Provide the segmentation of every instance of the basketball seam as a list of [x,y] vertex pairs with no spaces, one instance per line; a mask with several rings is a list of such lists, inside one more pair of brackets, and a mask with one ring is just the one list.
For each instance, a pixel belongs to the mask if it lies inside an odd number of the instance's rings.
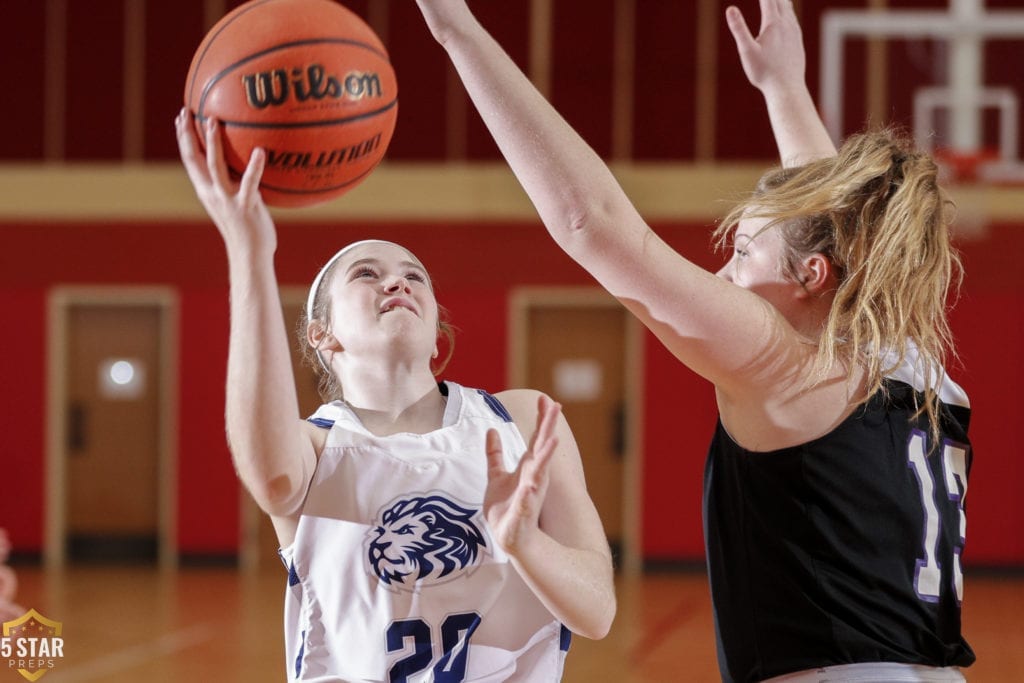
[[191,108],[195,82],[198,75],[199,69],[207,53],[216,40],[216,38],[241,16],[258,7],[278,0],[264,0],[261,2],[256,2],[249,6],[244,8],[240,7],[236,9],[236,16],[234,16],[216,31],[213,35],[207,36],[208,40],[204,38],[205,45],[202,46],[202,52],[195,64],[191,80],[188,86],[188,95],[189,99],[188,104]]
[[[294,129],[322,127],[336,125],[343,125],[379,115],[397,106],[397,98],[389,103],[375,110],[362,113],[354,116],[328,120],[318,120],[302,122],[249,122],[218,119],[218,123],[225,127],[250,128],[259,129],[263,128],[274,129]],[[197,120],[201,123],[206,120],[201,114],[197,114]]]

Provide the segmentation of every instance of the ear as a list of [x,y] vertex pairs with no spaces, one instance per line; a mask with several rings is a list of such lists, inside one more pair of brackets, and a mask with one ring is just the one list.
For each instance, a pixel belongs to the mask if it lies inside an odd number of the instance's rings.
[[823,292],[835,289],[834,269],[829,259],[820,253],[813,253],[803,259],[801,263],[800,276],[800,282],[803,292],[797,296],[820,296]]
[[327,330],[319,320],[313,320],[307,326],[306,335],[307,343],[313,348],[322,351],[342,351],[341,346],[336,337]]

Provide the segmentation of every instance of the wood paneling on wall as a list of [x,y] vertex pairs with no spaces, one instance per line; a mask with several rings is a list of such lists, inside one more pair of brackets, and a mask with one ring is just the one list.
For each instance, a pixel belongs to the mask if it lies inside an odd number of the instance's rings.
[[[726,2],[715,0],[534,0],[530,2],[474,2],[483,23],[547,92],[557,107],[603,157],[611,158],[615,143],[619,161],[729,161],[773,159],[775,150],[761,97],[746,81],[723,17]],[[0,142],[0,161],[51,159],[56,161],[173,160],[176,154],[170,123],[180,104],[183,82],[193,52],[208,28],[211,13],[236,7],[240,0],[47,0],[11,3],[6,15],[14,37],[0,46],[0,58],[11,78],[14,96],[5,116],[9,131]],[[388,45],[399,81],[401,114],[388,158],[397,161],[497,160],[498,153],[448,65],[446,56],[430,37],[414,4],[405,0],[351,0],[345,4],[371,22]],[[846,48],[844,119],[848,133],[863,127],[872,113],[864,95],[880,87],[881,100],[871,105],[889,120],[909,123],[914,88],[939,82],[948,50],[936,42],[894,40],[879,54],[886,73],[870,73],[866,40],[852,39]],[[798,3],[808,54],[808,81],[817,91],[820,21],[825,10],[889,6],[895,9],[946,9],[946,0],[807,0]],[[1024,40],[998,40],[985,47],[985,78],[987,84],[1020,87],[1018,66],[1024,53]],[[1020,9],[1018,0],[987,0],[990,9]],[[756,28],[757,2],[738,2]]]

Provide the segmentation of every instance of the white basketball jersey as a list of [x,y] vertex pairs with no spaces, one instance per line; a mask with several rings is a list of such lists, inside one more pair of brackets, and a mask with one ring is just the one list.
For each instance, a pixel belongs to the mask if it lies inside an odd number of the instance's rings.
[[300,516],[294,543],[280,551],[289,571],[285,610],[285,637],[289,680],[432,683],[459,683],[463,681],[559,681],[570,634],[538,600],[491,537],[481,511],[487,479],[485,435],[491,427],[500,433],[508,469],[513,469],[526,448],[522,436],[501,403],[487,393],[446,382],[448,400],[442,428],[427,434],[371,435],[344,403],[322,405],[309,420],[330,430]]

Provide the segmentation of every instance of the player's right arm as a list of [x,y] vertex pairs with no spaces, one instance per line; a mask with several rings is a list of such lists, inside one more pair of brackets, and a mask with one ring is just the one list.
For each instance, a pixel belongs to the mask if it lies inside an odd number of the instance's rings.
[[752,35],[740,10],[733,5],[726,9],[727,23],[734,38],[744,71],[752,85],[759,89],[764,96],[772,128],[783,166],[796,166],[818,158],[833,156],[837,151],[818,113],[807,86],[805,76],[806,58],[801,31],[791,0],[760,0],[761,24],[757,38]]
[[287,517],[296,514],[316,464],[318,429],[299,418],[299,408],[273,259],[277,244],[274,223],[257,190],[265,161],[264,151],[256,149],[239,183],[230,179],[224,158],[219,130],[213,120],[205,129],[206,154],[201,154],[191,115],[183,109],[175,123],[181,158],[197,194],[223,238],[228,256],[230,287],[230,329],[226,395],[226,424],[228,440],[237,474],[262,510],[275,517]]
[[[681,256],[648,227],[602,159],[564,120],[470,12],[464,0],[416,0],[431,32],[448,53],[472,100],[509,165],[533,203],[553,240],[635,315],[684,363],[727,394],[742,395],[776,392],[785,381],[795,386],[793,369],[806,360],[805,348],[794,330],[774,308],[758,296],[718,277]],[[769,366],[762,361],[765,356],[783,360]]]

